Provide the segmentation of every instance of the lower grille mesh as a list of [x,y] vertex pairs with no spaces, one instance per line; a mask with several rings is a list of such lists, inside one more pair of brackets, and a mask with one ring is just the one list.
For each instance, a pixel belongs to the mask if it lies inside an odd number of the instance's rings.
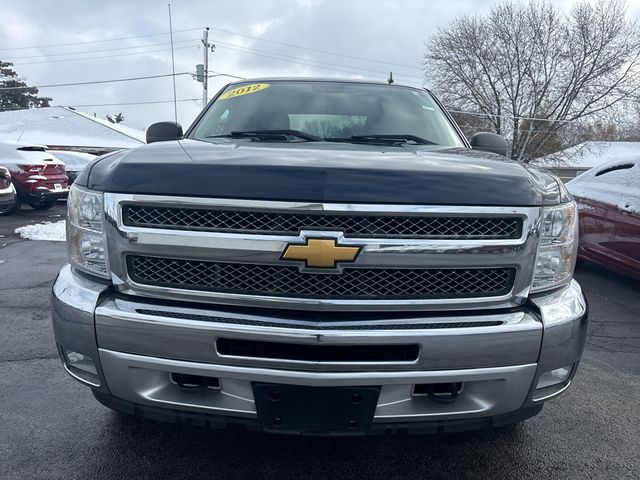
[[243,264],[131,255],[127,257],[128,274],[133,281],[140,284],[193,290],[254,295],[302,297],[309,298],[354,299],[422,299],[496,296],[508,293],[511,289],[515,273],[514,268],[418,269],[371,269],[357,268],[345,269],[339,274],[324,274],[302,273],[296,266]]

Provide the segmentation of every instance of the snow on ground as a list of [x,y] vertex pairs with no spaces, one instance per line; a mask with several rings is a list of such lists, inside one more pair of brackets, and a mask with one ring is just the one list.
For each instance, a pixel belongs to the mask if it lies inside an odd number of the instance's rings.
[[21,237],[32,240],[59,241],[65,241],[66,236],[65,231],[65,219],[57,222],[49,222],[24,226],[15,229],[15,233],[19,234]]

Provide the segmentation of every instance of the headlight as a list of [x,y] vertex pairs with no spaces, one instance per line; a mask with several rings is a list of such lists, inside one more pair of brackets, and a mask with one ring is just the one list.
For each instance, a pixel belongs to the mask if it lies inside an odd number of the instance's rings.
[[554,207],[544,207],[540,230],[540,241],[537,254],[535,270],[532,287],[532,293],[556,287],[569,282],[573,275],[576,259],[578,240],[578,215],[576,205],[574,201]]
[[106,253],[106,245],[103,227],[104,210],[103,205],[103,194],[99,192],[94,192],[78,187],[74,184],[70,189],[67,204],[68,209],[67,216],[67,240],[69,259],[72,265],[88,273],[105,278],[110,278]]

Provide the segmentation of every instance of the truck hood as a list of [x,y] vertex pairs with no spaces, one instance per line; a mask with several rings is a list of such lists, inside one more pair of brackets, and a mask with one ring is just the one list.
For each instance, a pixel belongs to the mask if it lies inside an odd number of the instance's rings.
[[248,141],[212,143],[190,140],[157,143],[101,157],[82,173],[76,183],[97,190],[122,193],[314,202],[402,204],[526,206],[556,204],[560,202],[560,189],[554,177],[546,172],[511,161],[497,155],[463,148],[438,150],[414,147],[388,147],[333,143],[261,143]]

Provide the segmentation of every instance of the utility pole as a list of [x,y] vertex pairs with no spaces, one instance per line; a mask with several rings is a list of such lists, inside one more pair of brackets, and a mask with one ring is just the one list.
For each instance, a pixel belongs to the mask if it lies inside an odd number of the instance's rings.
[[214,45],[210,44],[208,40],[209,27],[207,27],[203,33],[203,37],[201,41],[203,45],[203,51],[204,57],[203,62],[204,68],[202,81],[203,89],[203,109],[205,108],[208,102],[208,62],[209,48],[213,53]]

